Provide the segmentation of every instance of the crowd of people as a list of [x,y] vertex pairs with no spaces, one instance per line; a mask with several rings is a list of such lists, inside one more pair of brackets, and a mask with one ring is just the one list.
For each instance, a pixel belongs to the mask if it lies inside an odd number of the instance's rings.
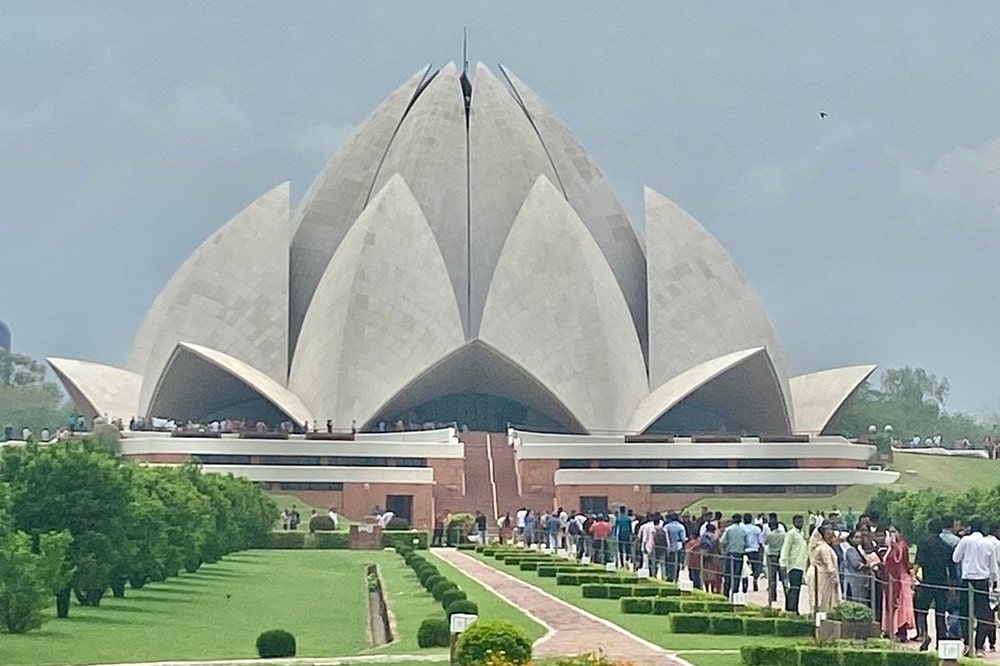
[[[972,635],[970,621],[974,619],[974,637],[969,642],[970,653],[996,649],[996,618],[1000,523],[987,529],[979,519],[972,519],[964,528],[951,516],[929,522],[927,537],[917,544],[915,560],[907,538],[878,515],[811,511],[786,523],[775,513],[737,513],[727,517],[704,508],[699,512],[636,513],[623,505],[611,513],[519,510],[497,520],[498,542],[565,551],[581,561],[616,565],[670,581],[690,581],[692,587],[730,596],[766,589],[770,604],[780,604],[787,613],[829,611],[846,599],[870,607],[883,635],[900,642],[919,641],[923,650],[929,649],[928,616],[933,607],[936,639],[966,639]],[[489,524],[482,512],[477,512],[471,538],[486,543]]]

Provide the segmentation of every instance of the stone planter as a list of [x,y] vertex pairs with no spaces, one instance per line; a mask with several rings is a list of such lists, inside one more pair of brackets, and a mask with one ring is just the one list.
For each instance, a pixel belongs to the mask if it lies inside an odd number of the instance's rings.
[[821,645],[839,640],[862,640],[870,638],[876,638],[881,635],[880,626],[874,622],[844,622],[833,620],[822,620],[817,630],[817,640]]

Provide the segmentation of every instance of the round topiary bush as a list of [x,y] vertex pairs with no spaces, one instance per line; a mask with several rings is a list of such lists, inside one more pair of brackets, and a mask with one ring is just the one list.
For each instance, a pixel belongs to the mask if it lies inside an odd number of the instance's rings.
[[430,574],[426,576],[423,576],[421,582],[424,588],[429,592],[433,592],[434,587],[445,580],[444,578],[437,574]]
[[437,617],[432,617],[424,620],[419,627],[418,632],[417,643],[420,648],[447,647],[450,645],[450,628],[447,620]]
[[434,599],[441,602],[444,592],[453,589],[458,589],[456,584],[443,578],[434,584],[429,588]]
[[465,592],[459,589],[446,590],[440,600],[443,608],[446,609],[452,603],[459,600],[467,599],[467,596]]
[[457,650],[457,660],[460,666],[479,666],[487,662],[490,655],[498,655],[502,652],[506,663],[517,665],[525,664],[531,659],[532,649],[531,641],[524,631],[509,622],[497,620],[483,620],[473,623],[460,637]]
[[294,657],[296,654],[296,642],[294,636],[285,630],[276,629],[263,632],[257,637],[256,646],[260,659],[275,658]]
[[457,613],[471,614],[478,615],[478,605],[473,601],[466,599],[459,599],[445,607],[445,612],[450,621],[451,616]]

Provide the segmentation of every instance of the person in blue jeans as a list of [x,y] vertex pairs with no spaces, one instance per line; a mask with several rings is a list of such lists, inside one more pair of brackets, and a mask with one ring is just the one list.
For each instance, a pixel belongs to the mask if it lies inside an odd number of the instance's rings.
[[684,547],[687,537],[686,529],[675,512],[668,515],[667,523],[664,528],[668,538],[667,568],[666,571],[667,580],[671,582],[677,582],[684,554]]
[[632,518],[628,515],[626,506],[622,505],[614,521],[613,526],[614,535],[618,543],[618,566],[622,568],[626,566],[628,558],[630,554],[632,542]]

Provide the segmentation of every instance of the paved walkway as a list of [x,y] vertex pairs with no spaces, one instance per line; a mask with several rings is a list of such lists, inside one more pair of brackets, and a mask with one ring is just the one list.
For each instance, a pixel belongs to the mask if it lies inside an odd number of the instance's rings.
[[246,659],[195,661],[171,661],[107,664],[102,666],[260,666],[264,663],[268,666],[344,666],[348,665],[410,663],[420,662],[433,663],[447,662],[450,657],[446,654],[438,654],[428,655],[424,654],[410,655],[369,655],[340,657],[310,658]]
[[628,632],[614,624],[600,619],[529,584],[485,564],[474,558],[454,550],[436,549],[431,552],[481,583],[500,597],[520,608],[550,630],[548,634],[535,643],[533,656],[542,658],[572,655],[601,650],[608,657],[615,660],[627,660],[639,666],[682,666],[686,663],[665,650]]

